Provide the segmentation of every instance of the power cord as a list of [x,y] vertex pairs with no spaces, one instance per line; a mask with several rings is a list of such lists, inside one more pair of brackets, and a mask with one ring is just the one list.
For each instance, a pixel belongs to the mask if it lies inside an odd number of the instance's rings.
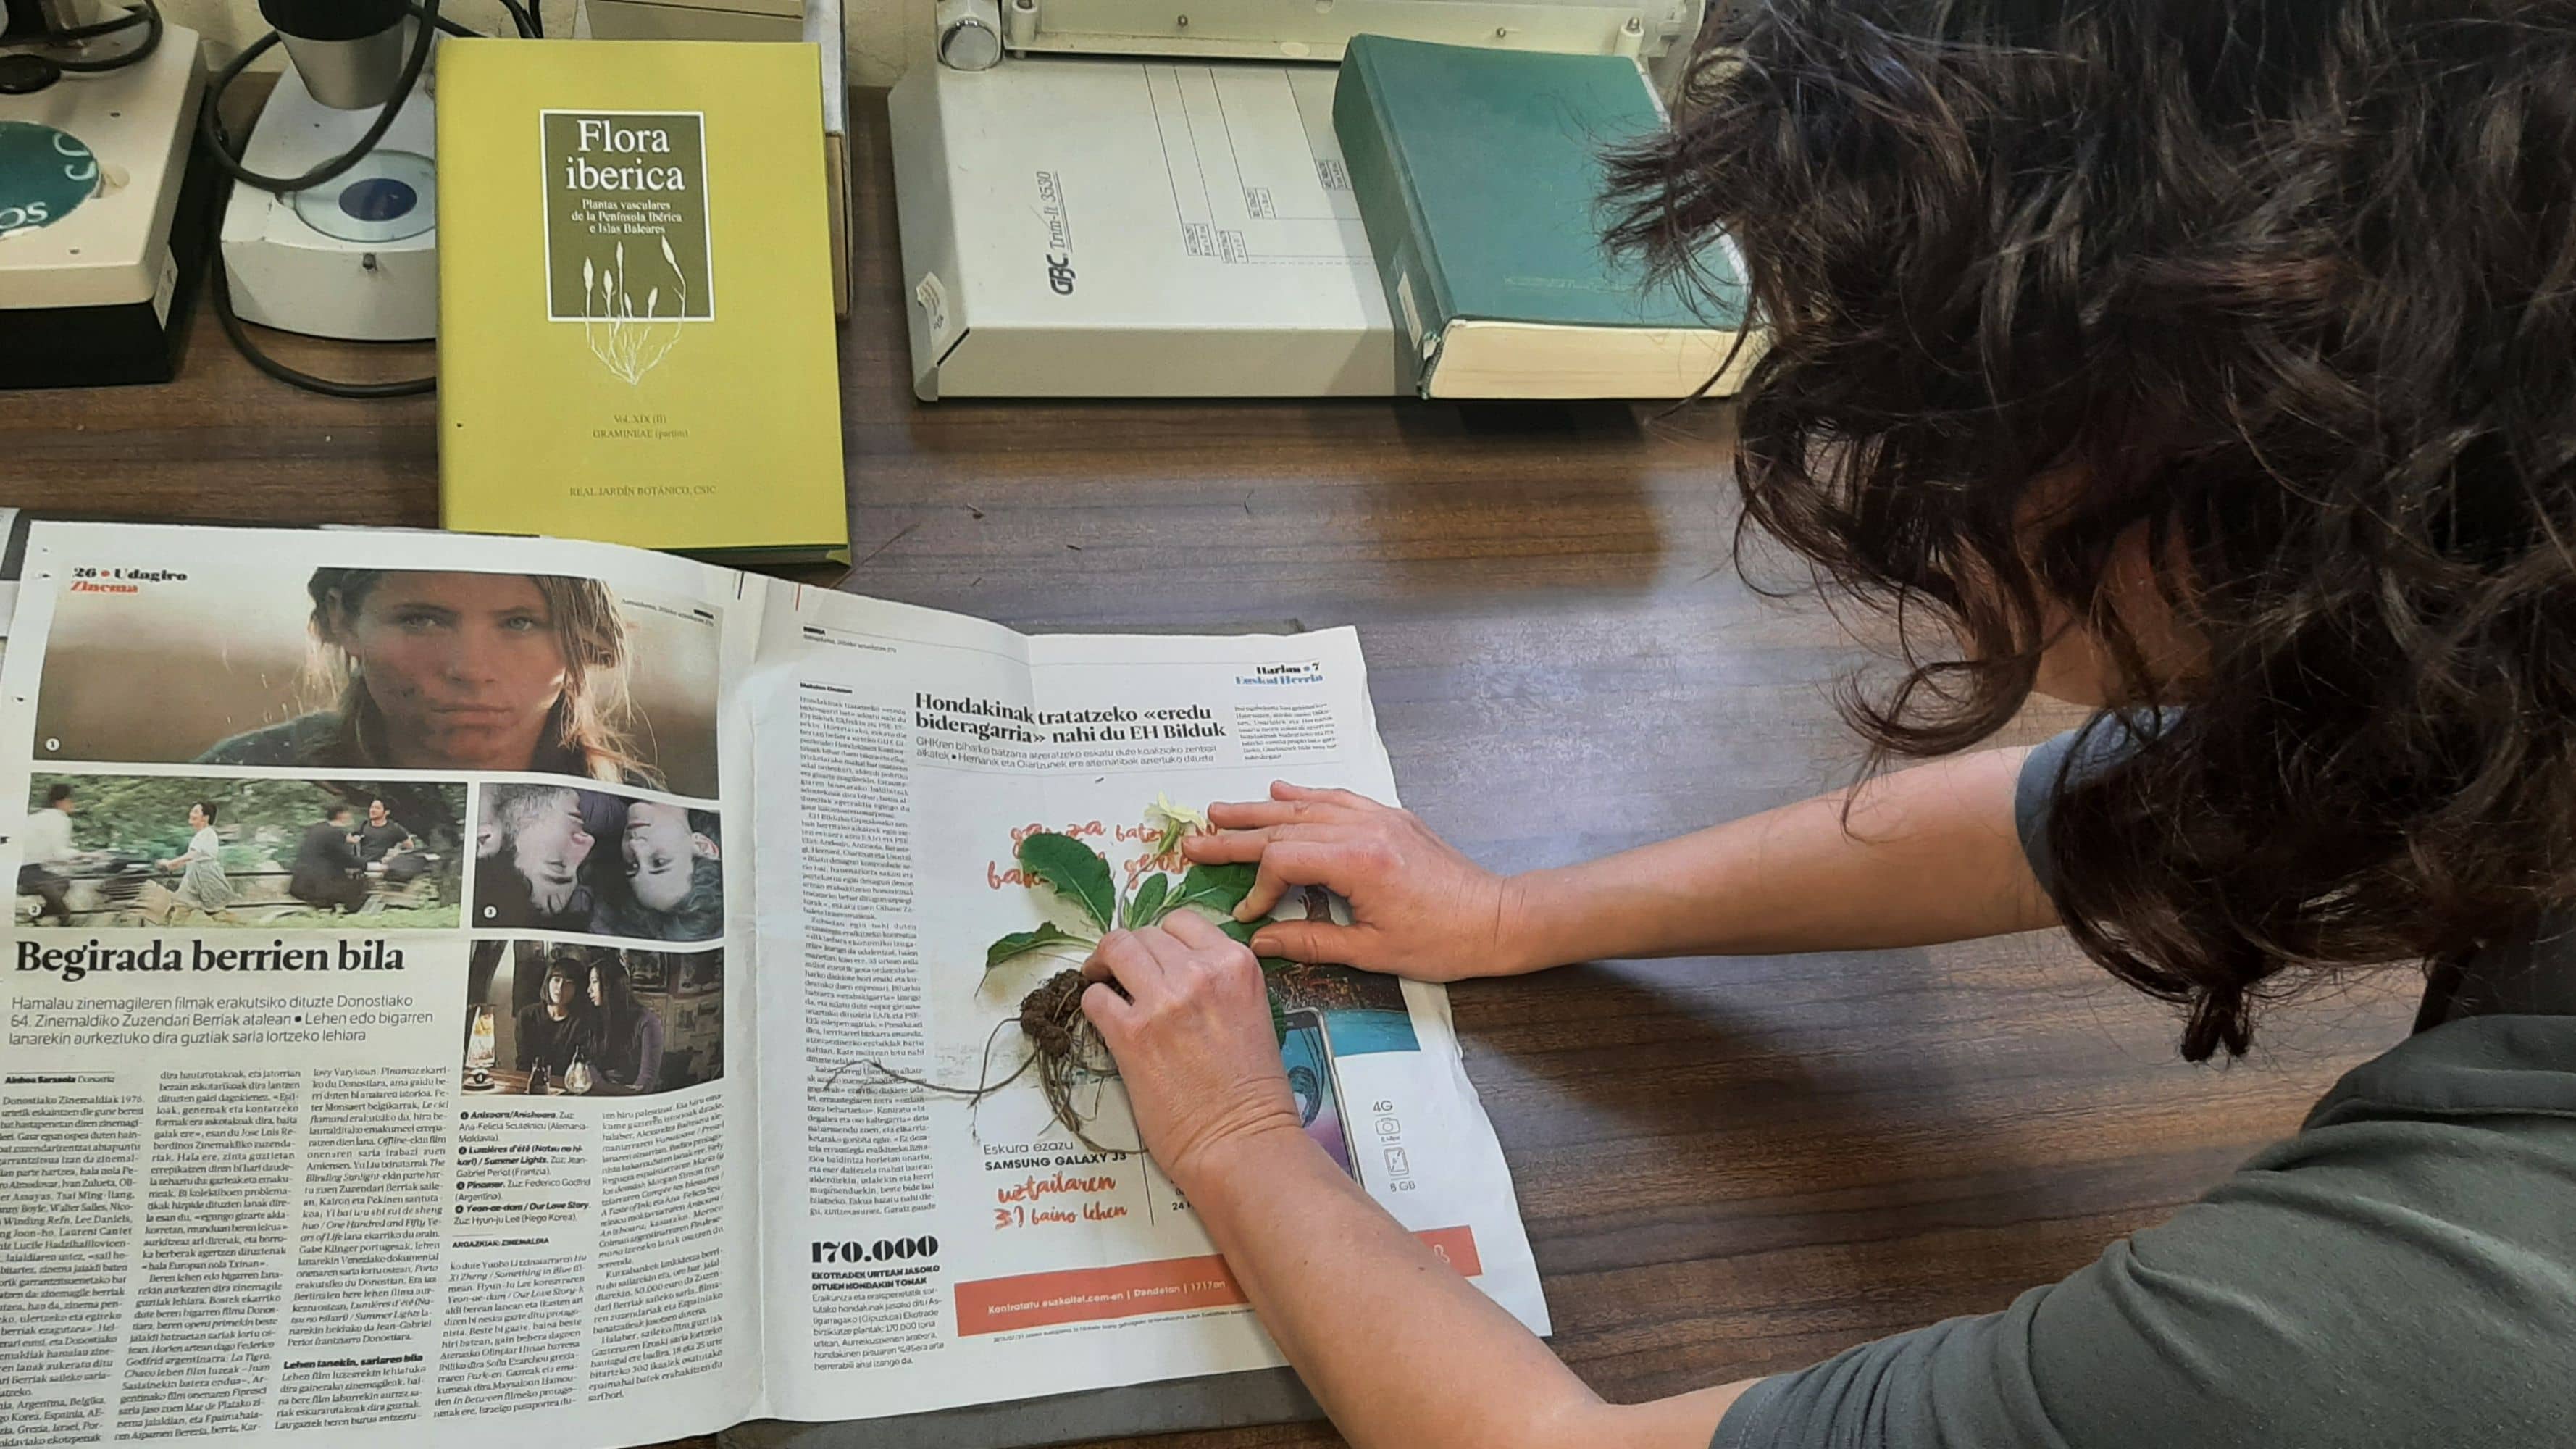
[[0,48],[15,49],[64,44],[98,38],[145,22],[146,17],[139,6],[104,21],[60,31],[44,32],[34,36],[0,42]]
[[[306,189],[340,176],[360,163],[391,127],[426,67],[436,31],[479,39],[476,33],[439,16],[439,0],[411,0],[409,8],[419,23],[415,41],[397,87],[372,124],[348,152],[297,177],[272,177],[248,170],[220,118],[219,103],[226,89],[249,65],[282,39],[273,29],[210,79],[200,117],[200,139],[211,160],[238,185],[248,184],[279,194]],[[279,382],[325,396],[366,400],[434,393],[436,376],[376,383],[347,382],[304,372],[269,356],[254,343],[234,304],[221,251],[221,227],[226,205],[212,211],[212,282],[209,299],[230,342],[256,369]],[[541,38],[541,25],[515,0],[502,0],[522,38]]]
[[95,40],[140,26],[145,27],[145,36],[133,46],[114,55],[96,59],[43,57],[63,74],[104,74],[136,65],[157,51],[166,27],[155,0],[139,0],[136,5],[119,16],[93,24],[0,43],[0,50],[37,51]]
[[435,41],[440,0],[424,0],[414,9],[421,21],[395,90],[366,131],[347,153],[297,176],[277,177],[255,172],[244,166],[220,117],[220,101],[232,82],[253,62],[280,43],[281,35],[274,29],[242,51],[209,81],[200,115],[200,135],[216,165],[237,183],[245,183],[279,194],[303,190],[339,176],[357,165],[379,142],[392,125],[425,68]]
[[231,298],[228,274],[219,253],[211,260],[210,301],[230,342],[255,369],[280,382],[321,395],[353,399],[375,399],[432,394],[436,388],[436,376],[375,383],[346,382],[303,372],[275,359],[253,344]]

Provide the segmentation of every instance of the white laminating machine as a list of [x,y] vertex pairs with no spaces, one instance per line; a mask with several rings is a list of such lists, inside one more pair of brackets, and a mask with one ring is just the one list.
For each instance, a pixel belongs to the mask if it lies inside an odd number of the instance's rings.
[[890,95],[891,131],[914,386],[918,397],[1410,395],[1414,380],[1349,186],[1330,118],[1336,67],[1349,36],[1364,33],[1495,47],[1632,56],[1669,91],[1706,13],[1704,0],[939,0],[935,65],[914,64]]

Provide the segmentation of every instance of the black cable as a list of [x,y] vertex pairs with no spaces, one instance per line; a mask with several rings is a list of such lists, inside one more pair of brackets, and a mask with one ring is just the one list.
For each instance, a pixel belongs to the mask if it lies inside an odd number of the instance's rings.
[[[490,38],[441,15],[433,22],[439,31],[454,37],[471,39]],[[420,0],[409,0],[407,7],[411,14],[427,23],[431,23],[423,12]]]
[[534,0],[534,5],[524,6],[518,0],[498,0],[504,9],[508,12],[520,36],[531,39],[542,38],[541,27],[532,14],[532,10],[541,8],[542,0]]
[[[145,36],[132,47],[116,55],[96,60],[58,58],[53,62],[65,74],[94,74],[107,73],[137,65],[157,50],[164,35],[165,25],[155,0],[140,0],[139,6],[121,21],[106,23],[110,30],[122,30],[137,22],[131,17],[138,16],[146,29]],[[108,33],[94,26],[83,29],[91,35]]]
[[146,22],[147,17],[142,7],[136,6],[109,20],[66,30],[47,32],[0,42],[0,48],[18,49],[35,48],[73,43],[102,37]]
[[[398,85],[367,132],[345,154],[298,177],[277,178],[250,171],[232,149],[230,136],[219,116],[219,105],[226,88],[256,59],[281,41],[274,29],[245,50],[209,81],[200,114],[200,140],[211,159],[238,185],[247,184],[281,194],[308,189],[358,166],[388,131],[417,84],[442,23],[438,14],[439,0],[418,0],[410,7],[421,22]],[[271,358],[253,343],[235,308],[221,246],[222,223],[231,197],[228,187],[225,205],[211,209],[212,270],[210,301],[230,342],[258,370],[279,382],[326,396],[363,399],[424,395],[435,391],[436,376],[379,383],[348,383],[303,372]]]
[[395,89],[367,131],[341,156],[294,177],[274,177],[248,170],[234,150],[219,115],[220,100],[228,87],[250,64],[281,40],[274,30],[245,49],[209,81],[200,118],[200,134],[218,168],[237,181],[281,194],[307,189],[338,176],[355,167],[383,139],[418,82],[434,45],[440,0],[424,0],[418,10],[425,22],[417,26],[415,41]]
[[288,385],[327,396],[352,399],[377,399],[431,394],[436,390],[436,376],[377,383],[352,383],[328,379],[297,370],[263,353],[251,340],[232,302],[227,271],[218,245],[212,264],[210,299],[226,335],[243,357],[262,373]]

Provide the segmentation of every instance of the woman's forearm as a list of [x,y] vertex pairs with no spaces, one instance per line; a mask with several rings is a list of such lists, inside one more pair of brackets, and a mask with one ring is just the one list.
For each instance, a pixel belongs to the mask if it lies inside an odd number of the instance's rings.
[[2023,854],[2014,820],[2014,788],[2028,748],[1981,752],[1917,766],[1863,783],[1846,818],[1845,790],[1584,864],[1518,876],[1506,885],[1506,933],[1531,967],[1591,959],[1698,954],[1758,954],[1912,946],[2038,929],[2056,923],[2056,915]]
[[1359,1449],[1473,1446],[1479,1449],[1688,1449],[1704,1447],[1741,1384],[1630,1407],[1605,1404],[1533,1336],[1367,1197],[1303,1133],[1280,1131],[1229,1144],[1182,1186],[1265,1326],[1348,1441]]

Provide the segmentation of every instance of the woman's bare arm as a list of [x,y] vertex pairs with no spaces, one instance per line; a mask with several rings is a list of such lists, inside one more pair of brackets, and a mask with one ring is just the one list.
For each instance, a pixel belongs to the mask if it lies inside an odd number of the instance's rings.
[[1276,784],[1271,800],[1211,806],[1216,831],[1184,842],[1191,859],[1214,862],[1259,862],[1261,879],[1237,915],[1258,920],[1293,886],[1320,885],[1350,899],[1354,924],[1282,923],[1263,928],[1252,944],[1258,952],[1441,980],[1522,972],[1578,960],[1664,955],[1774,953],[1919,945],[2031,930],[2057,923],[2054,911],[2023,855],[2014,820],[2014,792],[2026,747],[1976,753],[1910,768],[1840,791],[1580,865],[1504,878],[1473,863],[1409,814],[1347,792]]

